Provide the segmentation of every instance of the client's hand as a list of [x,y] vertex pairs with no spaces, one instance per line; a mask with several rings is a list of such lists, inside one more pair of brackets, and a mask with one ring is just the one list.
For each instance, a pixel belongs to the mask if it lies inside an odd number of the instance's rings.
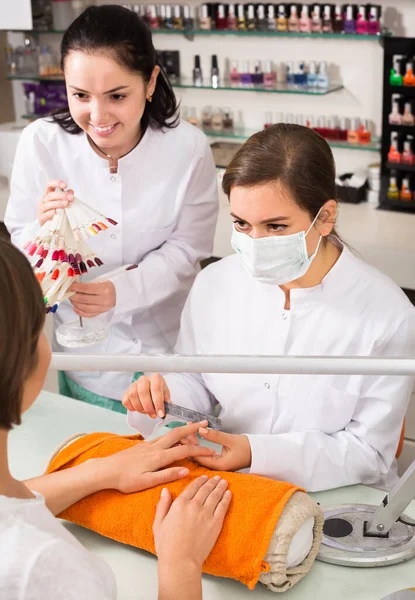
[[218,476],[210,479],[206,476],[202,476],[192,482],[173,502],[169,491],[165,487],[162,491],[153,526],[156,550],[158,556],[161,569],[170,565],[173,570],[176,564],[181,570],[192,564],[199,573],[203,564],[213,548],[220,534],[226,514],[231,503],[231,493],[227,488],[227,482]]
[[179,441],[183,438],[196,433],[199,428],[207,425],[207,421],[176,428],[162,437],[143,443],[138,443],[133,447],[104,458],[96,459],[96,468],[100,470],[103,480],[101,489],[116,489],[124,493],[129,493],[138,491],[186,477],[189,472],[187,468],[179,467],[164,468],[177,461],[187,458],[209,458],[214,454],[214,450],[194,445],[180,445]]

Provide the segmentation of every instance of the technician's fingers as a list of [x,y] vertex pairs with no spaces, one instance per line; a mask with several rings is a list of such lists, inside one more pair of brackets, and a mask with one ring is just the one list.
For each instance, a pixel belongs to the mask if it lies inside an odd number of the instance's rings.
[[145,412],[139,398],[136,382],[133,382],[129,387],[124,394],[122,399],[122,403],[127,410],[136,411],[140,413],[144,413]]
[[[187,425],[180,427],[175,428],[171,431],[157,440],[158,445],[159,445],[163,448],[170,448],[175,445],[179,443],[181,439],[186,437],[189,435],[194,434],[198,431],[199,427],[205,427],[208,423],[207,421],[203,421],[199,423],[191,423]],[[200,424],[203,423],[203,425]]]
[[150,378],[151,396],[155,411],[160,418],[163,418],[165,415],[164,406],[166,385],[163,377],[158,373],[154,373]]
[[154,406],[152,399],[150,385],[150,380],[147,376],[143,376],[138,379],[136,383],[137,387],[137,391],[139,399],[143,408],[143,412],[149,415],[150,417],[155,418],[156,414]]

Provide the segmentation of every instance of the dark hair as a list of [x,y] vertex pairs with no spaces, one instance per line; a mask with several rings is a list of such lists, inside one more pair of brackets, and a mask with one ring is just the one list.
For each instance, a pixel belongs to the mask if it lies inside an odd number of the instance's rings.
[[[79,51],[92,53],[98,51],[107,51],[121,66],[141,74],[145,81],[149,81],[153,70],[156,65],[156,52],[154,48],[150,31],[142,19],[132,11],[119,5],[104,5],[99,7],[92,6],[88,8],[77,18],[73,22],[65,32],[61,44],[61,67],[63,71],[66,58],[71,51]],[[161,68],[151,103],[147,101],[141,123],[144,131],[148,125],[154,128],[172,128],[178,125],[178,106],[175,95],[165,72]],[[54,112],[52,119],[68,132],[75,135],[83,131],[75,122],[69,111],[69,106]]]
[[45,317],[45,311],[42,292],[39,284],[35,277],[29,262],[23,254],[6,239],[0,236],[0,428],[11,429],[14,424],[20,424],[21,408],[25,382],[36,367],[38,357],[37,348],[39,337],[43,328]]
[[[300,125],[279,123],[251,136],[233,158],[224,175],[222,186],[228,198],[232,188],[236,186],[247,187],[274,181],[279,181],[290,191],[298,205],[314,219],[323,205],[329,200],[336,199],[335,164],[332,152],[326,141],[318,134],[309,128]],[[333,234],[339,237],[333,228]]]

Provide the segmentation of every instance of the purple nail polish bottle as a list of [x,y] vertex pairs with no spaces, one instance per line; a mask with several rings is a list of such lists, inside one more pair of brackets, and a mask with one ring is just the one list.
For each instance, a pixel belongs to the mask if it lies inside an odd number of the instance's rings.
[[356,31],[355,26],[355,22],[353,12],[353,6],[351,5],[347,5],[346,8],[344,20],[344,30],[345,34],[355,34]]
[[242,70],[240,76],[240,83],[243,85],[248,85],[252,83],[252,77],[249,71],[249,65],[248,61],[243,61],[242,66]]

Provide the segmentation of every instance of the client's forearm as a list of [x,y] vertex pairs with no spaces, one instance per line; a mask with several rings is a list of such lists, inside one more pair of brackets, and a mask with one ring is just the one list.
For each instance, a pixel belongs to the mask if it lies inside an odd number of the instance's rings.
[[100,468],[99,464],[96,460],[92,459],[79,465],[60,471],[30,479],[24,482],[29,489],[36,491],[44,495],[48,507],[55,516],[79,500],[106,487],[104,480],[104,474]]
[[163,561],[159,561],[158,571],[159,587],[159,591],[158,600],[202,600],[202,585],[201,570],[191,561],[186,563],[179,559],[172,558],[171,562],[167,564]]

